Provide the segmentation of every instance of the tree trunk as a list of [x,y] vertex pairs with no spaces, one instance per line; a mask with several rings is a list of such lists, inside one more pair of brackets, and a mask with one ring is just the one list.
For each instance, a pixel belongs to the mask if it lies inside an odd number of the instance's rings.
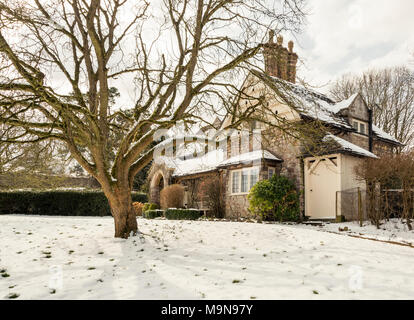
[[123,190],[114,192],[107,196],[108,198],[115,224],[115,238],[123,238],[125,239],[132,235],[136,235],[138,230],[136,216],[132,206],[132,200],[130,190]]

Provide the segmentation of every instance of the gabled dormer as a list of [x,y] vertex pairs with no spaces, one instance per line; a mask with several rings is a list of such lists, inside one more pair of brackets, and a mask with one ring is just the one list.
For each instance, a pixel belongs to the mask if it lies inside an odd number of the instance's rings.
[[339,115],[343,116],[347,120],[349,124],[353,129],[349,135],[349,141],[367,150],[372,151],[372,113],[368,106],[360,94],[356,93],[345,100],[335,104],[335,112]]

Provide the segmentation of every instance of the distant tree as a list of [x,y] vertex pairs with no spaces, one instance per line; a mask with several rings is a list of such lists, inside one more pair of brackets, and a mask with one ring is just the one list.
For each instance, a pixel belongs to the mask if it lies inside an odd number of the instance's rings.
[[384,69],[375,69],[364,72],[362,75],[348,74],[339,79],[332,87],[330,92],[333,98],[337,100],[341,100],[346,99],[356,92],[360,92],[368,105],[373,111],[373,123],[405,144],[409,145],[414,143],[414,72],[406,67],[395,67]]

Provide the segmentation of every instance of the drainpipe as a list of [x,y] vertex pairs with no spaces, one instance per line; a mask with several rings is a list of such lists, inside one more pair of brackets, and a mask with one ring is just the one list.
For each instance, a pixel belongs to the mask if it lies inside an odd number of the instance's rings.
[[303,192],[301,192],[301,198],[303,199],[299,199],[304,201],[300,201],[300,222],[303,222],[306,216],[306,207],[305,202],[306,204],[305,193],[305,168],[304,159],[302,156],[300,159],[301,180],[301,184],[300,188],[301,188]]
[[373,132],[372,127],[373,117],[373,113],[372,109],[368,109],[369,121],[368,131],[369,137],[369,151],[372,152],[373,150]]

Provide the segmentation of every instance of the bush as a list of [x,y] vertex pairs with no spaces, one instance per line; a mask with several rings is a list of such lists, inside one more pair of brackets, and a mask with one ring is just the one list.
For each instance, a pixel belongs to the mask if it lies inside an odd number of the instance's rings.
[[156,219],[154,218],[162,217],[164,212],[163,210],[159,210],[155,209],[157,210],[150,210],[146,211],[143,213],[143,217],[147,219]]
[[218,177],[213,177],[205,180],[200,184],[199,191],[199,198],[202,199],[205,205],[209,210],[209,216],[217,218],[224,218],[224,205],[222,185]]
[[136,216],[142,216],[144,204],[140,202],[133,202],[133,208]]
[[366,183],[367,217],[379,230],[382,219],[388,219],[392,217],[397,217],[405,221],[409,230],[413,230],[412,219],[414,219],[414,151],[397,154],[382,154],[380,159],[367,158],[362,161],[354,169],[357,178]]
[[[10,191],[0,192],[0,214],[16,214],[39,215],[72,216],[111,216],[110,208],[107,200],[102,191],[80,190],[68,190],[66,191]],[[133,201],[138,201],[143,202],[147,201],[147,195],[133,192],[132,197]]]
[[155,203],[145,203],[143,207],[143,212],[144,212],[151,210],[155,210],[159,209],[159,206]]
[[248,196],[250,204],[249,209],[251,213],[263,220],[280,221],[298,221],[300,212],[299,199],[298,193],[294,184],[294,183],[285,177],[275,175],[269,180],[259,181],[251,190]]
[[160,200],[161,208],[165,209],[170,208],[183,208],[184,196],[185,191],[183,186],[179,184],[173,184],[175,185],[170,185],[164,188],[160,193]]
[[194,209],[167,209],[164,214],[167,220],[195,220],[199,219],[202,215],[202,211]]

